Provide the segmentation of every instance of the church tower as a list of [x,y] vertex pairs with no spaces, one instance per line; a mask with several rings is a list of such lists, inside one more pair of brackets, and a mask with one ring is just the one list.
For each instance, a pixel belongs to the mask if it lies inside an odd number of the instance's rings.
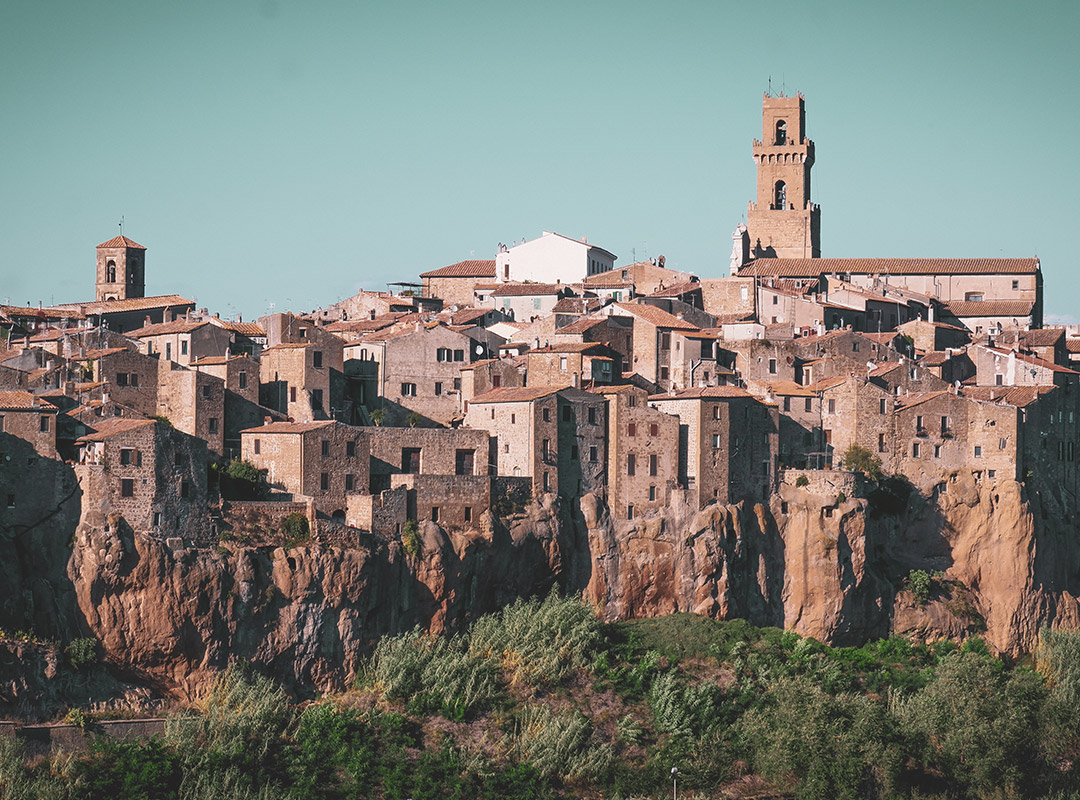
[[820,208],[810,201],[811,187],[811,169],[814,162],[814,143],[805,136],[805,113],[803,96],[800,92],[796,97],[773,97],[766,93],[763,99],[763,138],[753,142],[753,157],[758,166],[757,198],[748,204],[747,222],[752,257],[820,258]]
[[97,246],[97,273],[95,297],[97,301],[134,298],[141,298],[145,296],[145,281],[144,264],[146,248],[124,236],[117,236]]

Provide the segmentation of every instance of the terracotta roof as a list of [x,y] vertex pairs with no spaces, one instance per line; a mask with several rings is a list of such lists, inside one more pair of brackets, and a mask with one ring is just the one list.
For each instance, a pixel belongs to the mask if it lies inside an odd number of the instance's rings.
[[1080,338],[1068,338],[1065,343],[1067,351],[1071,353],[1080,353]]
[[950,393],[946,390],[939,390],[930,392],[909,395],[898,399],[898,410],[905,410]]
[[498,297],[511,296],[558,295],[568,288],[564,285],[560,284],[520,283],[503,283],[491,292],[492,296]]
[[155,420],[150,419],[117,418],[113,417],[104,419],[95,425],[96,430],[79,438],[77,442],[101,441],[117,434],[142,427],[155,424]]
[[661,327],[682,330],[699,330],[699,328],[686,320],[682,320],[671,314],[655,306],[644,304],[630,304],[618,303],[615,307],[647,322],[657,327]]
[[1075,374],[1080,374],[1076,371],[1039,358],[1034,356],[1021,353],[1014,353],[1010,351],[987,346],[983,346],[987,350],[997,355],[1006,356],[1013,356],[1018,360],[1058,373]]
[[897,369],[901,366],[899,362],[885,362],[876,365],[873,369],[869,370],[868,377],[872,378],[876,377],[880,377],[889,373]]
[[900,334],[894,331],[884,332],[879,333],[875,332],[862,332],[859,334],[880,344],[891,344]]
[[927,367],[934,366],[941,366],[951,359],[954,355],[946,351],[930,351],[923,356],[919,361],[920,364]]
[[465,260],[440,268],[419,274],[421,278],[429,278],[433,277],[444,278],[475,277],[493,278],[496,274],[496,260]]
[[449,317],[451,324],[456,325],[466,325],[470,323],[474,323],[490,313],[492,313],[492,309],[488,308],[477,308],[469,307],[444,315]]
[[648,296],[651,297],[677,297],[693,291],[700,291],[702,287],[700,283],[695,281],[685,281],[673,285],[667,288],[662,288]]
[[40,398],[29,392],[21,391],[0,391],[0,410],[27,410],[58,411],[57,407],[48,401]]
[[831,376],[816,381],[808,385],[808,388],[815,392],[821,392],[835,387],[848,381],[848,376]]
[[145,247],[124,236],[117,236],[107,241],[97,245],[97,249],[104,248],[111,248],[124,247],[134,249],[145,250]]
[[278,350],[282,350],[301,349],[309,347],[313,345],[313,342],[306,342],[304,343],[280,343],[264,348],[262,352],[266,352]]
[[591,297],[587,298],[579,297],[565,297],[558,300],[552,309],[552,313],[589,313],[601,307],[602,303],[598,298]]
[[75,309],[63,308],[43,308],[8,306],[0,306],[0,316],[22,319],[26,318],[39,319],[81,319],[85,317]]
[[302,423],[288,422],[275,422],[257,427],[242,430],[240,434],[300,434],[320,429],[334,424],[334,419]]
[[958,317],[1025,317],[1031,314],[1034,305],[1034,301],[1020,301],[989,300],[985,301],[955,301],[943,305],[949,312]]
[[978,400],[1007,404],[1019,407],[1024,407],[1038,400],[1044,395],[1056,390],[1057,386],[1014,386],[1010,387],[988,386],[967,386],[963,388],[963,396]]
[[555,330],[555,335],[565,334],[569,334],[573,335],[582,334],[604,323],[606,320],[602,317],[583,317],[567,325]]
[[209,324],[205,321],[194,322],[181,319],[170,322],[151,324],[124,334],[131,338],[139,338],[162,335],[187,333]]
[[531,350],[529,355],[540,353],[584,353],[592,350],[605,351],[610,352],[610,348],[601,343],[595,342],[562,342]]
[[677,400],[686,399],[721,399],[744,398],[751,398],[755,397],[742,388],[731,386],[711,386],[707,387],[697,387],[685,389],[672,393],[662,393],[649,396],[649,401]]
[[781,258],[762,258],[751,262],[739,271],[739,276],[745,277],[756,276],[815,277],[821,274],[842,273],[907,275],[922,274],[928,275],[1033,274],[1039,271],[1039,258],[815,258],[803,259]]
[[812,397],[816,395],[809,387],[798,384],[793,381],[776,381],[774,382],[766,382],[762,384],[764,386],[775,395],[782,396],[789,396]]
[[122,347],[115,347],[111,348],[95,349],[88,350],[82,355],[73,355],[70,360],[77,361],[92,360],[122,352],[126,352],[126,348]]
[[1022,331],[1019,334],[1021,340],[1027,347],[1054,347],[1065,335],[1065,328],[1055,327],[1057,328],[1045,328]]
[[191,362],[191,366],[195,367],[217,365],[223,365],[233,360],[251,357],[240,354],[225,356],[204,356]]
[[543,398],[567,388],[563,386],[541,386],[539,387],[523,387],[517,388],[505,387],[495,388],[476,396],[470,401],[470,405],[481,403],[528,402]]
[[194,307],[195,302],[178,295],[166,295],[138,298],[130,298],[122,300],[113,300],[68,304],[62,304],[53,308],[61,309],[72,309],[95,315],[162,308],[177,306],[189,306]]
[[251,322],[225,321],[214,319],[213,323],[223,328],[242,335],[250,337],[260,337],[266,335],[265,331],[259,324]]
[[590,387],[586,391],[596,394],[604,395],[621,393],[629,391],[643,391],[637,386],[631,383],[624,383],[622,384],[599,385]]

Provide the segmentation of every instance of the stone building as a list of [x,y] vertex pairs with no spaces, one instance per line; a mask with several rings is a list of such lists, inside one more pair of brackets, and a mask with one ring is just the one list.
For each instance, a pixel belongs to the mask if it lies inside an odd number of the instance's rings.
[[95,300],[100,301],[145,297],[145,247],[122,235],[97,245],[97,277],[95,291]]
[[100,300],[93,302],[57,305],[53,309],[75,313],[84,318],[89,327],[103,326],[114,332],[121,333],[139,328],[147,324],[147,318],[150,324],[174,321],[187,315],[195,309],[195,302],[178,295],[149,296],[130,297],[123,299]]
[[77,439],[79,483],[86,497],[99,499],[105,508],[119,515],[131,530],[158,538],[181,537],[187,542],[206,542],[209,534],[207,516],[207,448],[203,440],[153,420],[113,418],[101,420],[95,431]]
[[445,307],[456,305],[463,307],[472,305],[474,301],[474,290],[478,284],[492,284],[496,277],[496,260],[466,260],[437,269],[421,273],[423,296],[433,298],[441,298]]
[[978,384],[1000,386],[1044,385],[1075,386],[1080,378],[1080,373],[1074,370],[1034,356],[1019,352],[980,344],[975,344],[968,348],[968,354],[974,362]]
[[602,248],[588,243],[584,237],[579,240],[545,230],[539,238],[511,246],[499,245],[496,257],[496,280],[504,282],[573,283],[581,281],[585,276],[607,271],[612,269],[617,256]]
[[[329,419],[332,383],[331,373],[333,349],[329,352],[320,345],[309,343],[280,343],[264,349],[260,355],[259,396],[261,404],[284,414],[294,421],[306,422]],[[342,349],[338,349],[339,358]]]
[[824,466],[839,466],[843,455],[851,445],[856,443],[886,462],[895,451],[891,418],[897,399],[890,393],[867,380],[865,374],[829,376],[809,384],[808,388],[820,395],[821,420]]
[[149,417],[158,414],[158,381],[160,365],[159,360],[133,350],[117,347],[98,350],[88,350],[70,361],[74,370],[85,380],[109,384],[109,394],[114,401],[129,407]]
[[240,431],[259,425],[267,415],[273,416],[273,410],[259,404],[260,377],[260,363],[245,355],[203,357],[192,363],[191,369],[216,378],[222,381],[224,400],[223,444],[225,457],[240,456]]
[[472,398],[491,389],[500,388],[516,388],[524,385],[522,372],[513,359],[485,359],[460,367],[461,381],[461,392],[459,396],[461,402],[460,413],[463,416]]
[[697,281],[697,276],[691,273],[667,268],[661,258],[656,261],[636,262],[623,267],[603,272],[589,274],[583,281],[583,288],[596,292],[601,298],[608,298],[617,302],[631,300],[636,296],[653,294],[665,288]]
[[506,318],[519,322],[528,322],[551,315],[555,306],[559,300],[574,293],[567,284],[543,283],[501,283],[489,290],[477,286],[477,295],[483,293],[486,298],[482,300],[477,296],[474,302],[477,306],[500,310]]
[[779,416],[776,406],[763,402],[738,387],[719,386],[688,389],[649,397],[649,405],[680,420],[678,481],[688,492],[689,498],[699,509],[711,503],[766,502],[773,490],[776,479],[776,465],[779,452]]
[[406,488],[407,516],[412,519],[433,521],[445,527],[465,527],[475,523],[479,515],[491,505],[491,477],[494,471],[491,459],[489,434],[485,430],[388,428],[382,426],[368,429],[371,454],[371,492],[376,495],[388,489]]
[[556,386],[561,385],[583,388],[591,385],[610,384],[622,377],[622,354],[600,343],[562,343],[528,351],[527,356],[527,380],[534,385]]
[[138,341],[143,352],[148,355],[156,355],[162,359],[175,362],[188,367],[194,360],[199,358],[224,356],[229,350],[232,339],[230,332],[221,327],[215,326],[206,321],[177,320],[172,322],[145,325],[128,333],[129,337]]
[[210,374],[185,368],[168,360],[161,360],[157,384],[157,403],[154,415],[166,419],[177,429],[205,441],[210,452],[219,457],[225,456],[225,389],[223,380]]
[[769,403],[778,405],[780,426],[778,448],[779,465],[784,468],[809,469],[819,468],[824,464],[823,449],[821,397],[808,387],[789,380],[775,381],[757,381],[750,384],[747,390]]
[[317,511],[341,522],[346,521],[347,495],[367,492],[370,481],[370,446],[367,430],[330,420],[310,422],[273,422],[241,432],[241,457],[266,473],[268,483],[273,490],[299,497],[311,497]]
[[54,404],[27,391],[0,391],[0,431],[7,433],[28,443],[38,455],[44,458],[57,458],[57,427],[59,408]]
[[690,362],[701,357],[701,344],[699,339],[688,340],[687,334],[696,333],[701,330],[691,323],[654,306],[638,303],[617,303],[604,310],[612,316],[627,317],[632,320],[633,359],[626,366],[626,370],[637,374],[647,381],[663,390],[673,387],[687,387],[691,385]]
[[608,427],[607,431],[608,451],[607,487],[608,505],[614,517],[628,520],[664,509],[669,505],[673,490],[678,487],[680,419],[655,409],[648,404],[648,392],[632,385],[596,387],[590,391],[607,399]]
[[820,207],[811,202],[811,171],[815,156],[814,143],[805,136],[805,112],[804,99],[801,93],[793,97],[774,97],[766,94],[763,99],[762,122],[762,139],[753,141],[753,157],[757,167],[757,199],[748,203],[747,220],[751,252],[755,258],[820,258]]

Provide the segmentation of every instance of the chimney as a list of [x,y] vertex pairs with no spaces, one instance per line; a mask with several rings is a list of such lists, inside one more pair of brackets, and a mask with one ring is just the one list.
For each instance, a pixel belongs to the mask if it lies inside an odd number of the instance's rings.
[[264,425],[268,425],[272,423],[273,419],[269,416],[264,416],[263,423]]

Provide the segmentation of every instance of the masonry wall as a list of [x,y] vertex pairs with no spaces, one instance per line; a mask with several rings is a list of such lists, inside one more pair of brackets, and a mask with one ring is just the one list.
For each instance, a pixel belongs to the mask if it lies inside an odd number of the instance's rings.
[[[158,397],[157,388],[159,368],[158,360],[134,351],[123,351],[102,357],[94,362],[93,371],[93,381],[108,381],[110,395],[116,402],[130,407],[148,416],[158,415]],[[137,385],[133,384],[131,375],[137,375]]]
[[206,441],[210,452],[220,456],[224,454],[225,423],[225,394],[223,381],[215,376],[187,369],[166,360],[161,360],[158,382],[158,401],[156,415],[167,417],[175,428]]
[[558,395],[558,436],[557,453],[558,491],[563,497],[574,498],[591,493],[603,498],[607,497],[606,483],[607,465],[607,403],[603,397],[579,391],[572,390]]
[[489,435],[487,431],[464,428],[454,429],[433,429],[377,427],[366,429],[369,437],[371,454],[371,473],[373,482],[378,482],[378,477],[403,472],[403,449],[408,448],[420,449],[420,475],[456,475],[458,466],[457,457],[459,451],[473,452],[473,467],[470,475],[483,476],[489,474]]
[[[336,512],[345,513],[348,494],[365,492],[370,483],[370,442],[366,430],[337,422],[302,434],[304,442],[301,452],[302,460],[302,494],[312,497],[318,511],[330,515]],[[350,441],[354,447],[352,456],[348,455]],[[351,477],[352,489],[348,487],[348,477]],[[327,489],[323,488],[325,475]],[[324,454],[324,441],[327,449]]]
[[368,531],[381,536],[391,537],[400,535],[407,519],[408,486],[401,486],[385,490],[377,494],[351,494],[346,497],[347,509],[347,522],[350,526]]
[[448,475],[395,475],[392,479],[392,488],[404,487],[410,492],[409,505],[413,507],[417,521],[430,520],[445,528],[474,528],[480,515],[491,506],[491,477],[475,475],[466,476]]
[[0,409],[0,431],[25,441],[43,458],[55,458],[57,454],[56,440],[58,417],[57,408],[51,407],[38,410],[26,409]]
[[[308,422],[328,418],[327,409],[331,399],[330,366],[327,361],[326,351],[311,345],[289,346],[264,349],[260,358],[260,404],[286,414],[291,419],[298,422]],[[323,367],[315,368],[316,352],[323,352]]]
[[[606,395],[608,402],[608,501],[612,514],[617,518],[632,518],[668,507],[672,490],[678,483],[679,419],[650,407],[647,403],[647,393],[641,390],[625,390]],[[634,475],[629,474],[629,455],[634,455]],[[651,473],[654,458],[656,475]]]

